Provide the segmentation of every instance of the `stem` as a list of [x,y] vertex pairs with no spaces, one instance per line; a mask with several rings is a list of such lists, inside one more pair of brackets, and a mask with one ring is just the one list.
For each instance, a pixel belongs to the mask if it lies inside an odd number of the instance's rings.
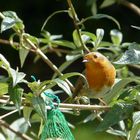
[[140,16],[140,8],[134,4],[126,0],[118,0],[118,3],[123,5],[134,11],[134,12]]
[[83,42],[83,39],[82,41],[80,30],[78,25],[79,21],[77,17],[77,15],[74,8],[72,3],[71,0],[67,0],[67,2],[70,8],[73,19],[74,24],[75,28],[77,31],[79,38],[79,39],[81,43],[81,45],[83,48],[84,49],[88,52],[91,52],[89,50]]
[[2,120],[0,120],[0,126],[2,126],[8,129],[14,133],[22,139],[25,140],[34,140],[32,139],[26,135],[21,133],[22,132],[17,131],[11,127],[10,126],[9,124]]

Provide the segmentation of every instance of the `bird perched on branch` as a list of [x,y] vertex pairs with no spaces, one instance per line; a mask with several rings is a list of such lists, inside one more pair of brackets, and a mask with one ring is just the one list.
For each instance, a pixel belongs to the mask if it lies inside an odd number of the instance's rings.
[[85,63],[85,75],[87,80],[88,86],[86,85],[83,86],[83,82],[82,84],[81,80],[82,79],[78,80],[76,87],[75,94],[74,96],[86,96],[90,98],[102,98],[111,88],[114,84],[116,75],[116,71],[114,67],[111,63],[105,56],[98,52],[90,52],[84,56],[83,62]]

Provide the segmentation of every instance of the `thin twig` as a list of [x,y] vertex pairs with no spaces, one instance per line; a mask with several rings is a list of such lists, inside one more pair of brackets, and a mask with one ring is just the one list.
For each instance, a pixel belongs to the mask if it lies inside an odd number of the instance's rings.
[[[65,109],[70,110],[68,109],[75,110],[73,109],[86,110],[105,110],[106,111],[110,109],[112,107],[107,106],[95,105],[90,105],[76,104],[72,104],[60,103],[59,105],[60,109]],[[23,104],[21,105],[32,107],[31,104],[27,104],[26,101],[25,103],[23,98]],[[5,103],[7,103],[7,99],[5,97]],[[58,106],[58,104],[56,103],[53,104],[56,106]],[[2,103],[4,103],[4,99],[3,98]],[[49,105],[47,108],[48,109],[50,109]],[[1,100],[0,98],[0,102],[1,104]],[[12,103],[10,102],[10,104],[14,104]]]
[[8,129],[14,133],[22,139],[25,140],[33,140],[33,139],[27,136],[27,135],[15,130],[16,129],[14,129],[7,123],[3,120],[0,120],[0,126],[2,126]]
[[133,3],[126,0],[118,0],[118,3],[127,7],[132,10],[137,14],[140,16],[140,8],[138,6]]
[[[14,110],[5,114],[1,116],[0,115],[0,120],[5,118],[6,117],[7,117],[19,111],[19,109],[15,109],[17,110]],[[23,106],[21,106],[20,109],[21,111],[23,108]]]
[[71,0],[67,0],[67,2],[70,8],[73,19],[73,21],[75,28],[77,31],[81,45],[83,48],[84,49],[88,52],[91,52],[89,50],[83,42],[83,39],[82,41],[80,30],[78,25],[79,21],[77,17],[77,15],[74,8],[72,3]]

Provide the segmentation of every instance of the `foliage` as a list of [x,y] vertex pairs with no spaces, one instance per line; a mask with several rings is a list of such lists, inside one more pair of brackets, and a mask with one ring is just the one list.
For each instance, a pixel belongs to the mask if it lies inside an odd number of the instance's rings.
[[[136,68],[140,69],[139,65],[140,63],[140,44],[133,42],[123,42],[123,34],[120,30],[120,25],[117,20],[110,16],[105,14],[96,14],[97,10],[95,8],[96,1],[94,0],[93,8],[94,16],[90,16],[81,20],[78,19],[78,16],[70,0],[68,0],[69,7],[68,10],[63,10],[57,11],[50,15],[43,25],[41,35],[39,38],[31,35],[25,32],[25,28],[22,20],[18,17],[16,13],[12,11],[5,11],[0,13],[0,17],[2,18],[1,27],[1,33],[5,32],[10,29],[12,29],[14,33],[10,35],[9,40],[10,45],[19,52],[19,59],[22,67],[26,65],[25,61],[28,55],[32,52],[36,54],[35,59],[34,57],[35,62],[41,59],[52,68],[54,72],[52,78],[44,81],[37,80],[32,76],[34,82],[27,81],[26,76],[26,72],[19,72],[19,69],[13,69],[10,64],[4,56],[0,53],[0,68],[7,72],[7,75],[0,75],[0,108],[8,112],[12,108],[19,110],[20,115],[23,108],[23,118],[18,118],[9,126],[22,133],[26,133],[32,137],[31,132],[32,125],[36,122],[40,124],[40,128],[38,128],[38,134],[34,136],[35,140],[39,138],[45,123],[48,121],[47,114],[51,107],[45,103],[50,101],[49,97],[44,96],[44,92],[60,95],[63,94],[67,97],[72,97],[74,90],[73,82],[74,76],[81,77],[87,83],[85,76],[78,72],[63,73],[65,69],[70,67],[70,65],[80,58],[83,57],[86,51],[98,51],[109,57],[110,61],[115,65],[117,73],[116,83],[110,92],[106,96],[104,100],[110,108],[109,112],[103,111],[93,112],[82,121],[83,123],[92,121],[96,118],[100,120],[98,126],[95,130],[95,132],[104,131],[113,135],[119,136],[129,140],[133,140],[137,138],[140,133],[140,113],[139,109],[140,101],[140,77],[131,72],[129,68]],[[74,21],[75,28],[72,34],[72,40],[66,40],[62,38],[62,35],[53,35],[44,29],[50,18],[60,13],[67,13],[70,18]],[[103,18],[107,18],[108,22],[113,21],[116,25],[116,29],[112,29],[110,32],[110,41],[105,41],[104,38],[105,30],[101,28],[97,29],[95,33],[87,31],[84,24],[87,20],[94,19],[101,19]],[[58,69],[47,56],[49,51],[54,52],[59,56],[64,56],[64,52],[66,52],[66,58],[62,65],[60,65]],[[23,139],[13,133],[3,126],[0,134],[3,139]],[[104,0],[100,7],[103,8],[115,3],[115,0]],[[68,109],[65,113],[71,113],[75,114],[75,110],[69,111]],[[1,102],[4,97],[8,98],[8,102]],[[19,39],[16,43],[15,37]],[[66,102],[69,100],[62,100],[62,102]]]

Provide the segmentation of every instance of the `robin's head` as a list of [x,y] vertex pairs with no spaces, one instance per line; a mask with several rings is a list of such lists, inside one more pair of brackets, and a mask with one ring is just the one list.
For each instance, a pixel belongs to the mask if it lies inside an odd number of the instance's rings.
[[109,60],[105,57],[105,56],[98,52],[91,52],[87,54],[84,56],[83,62],[91,64],[93,63],[94,64],[98,63],[97,64],[103,63]]

